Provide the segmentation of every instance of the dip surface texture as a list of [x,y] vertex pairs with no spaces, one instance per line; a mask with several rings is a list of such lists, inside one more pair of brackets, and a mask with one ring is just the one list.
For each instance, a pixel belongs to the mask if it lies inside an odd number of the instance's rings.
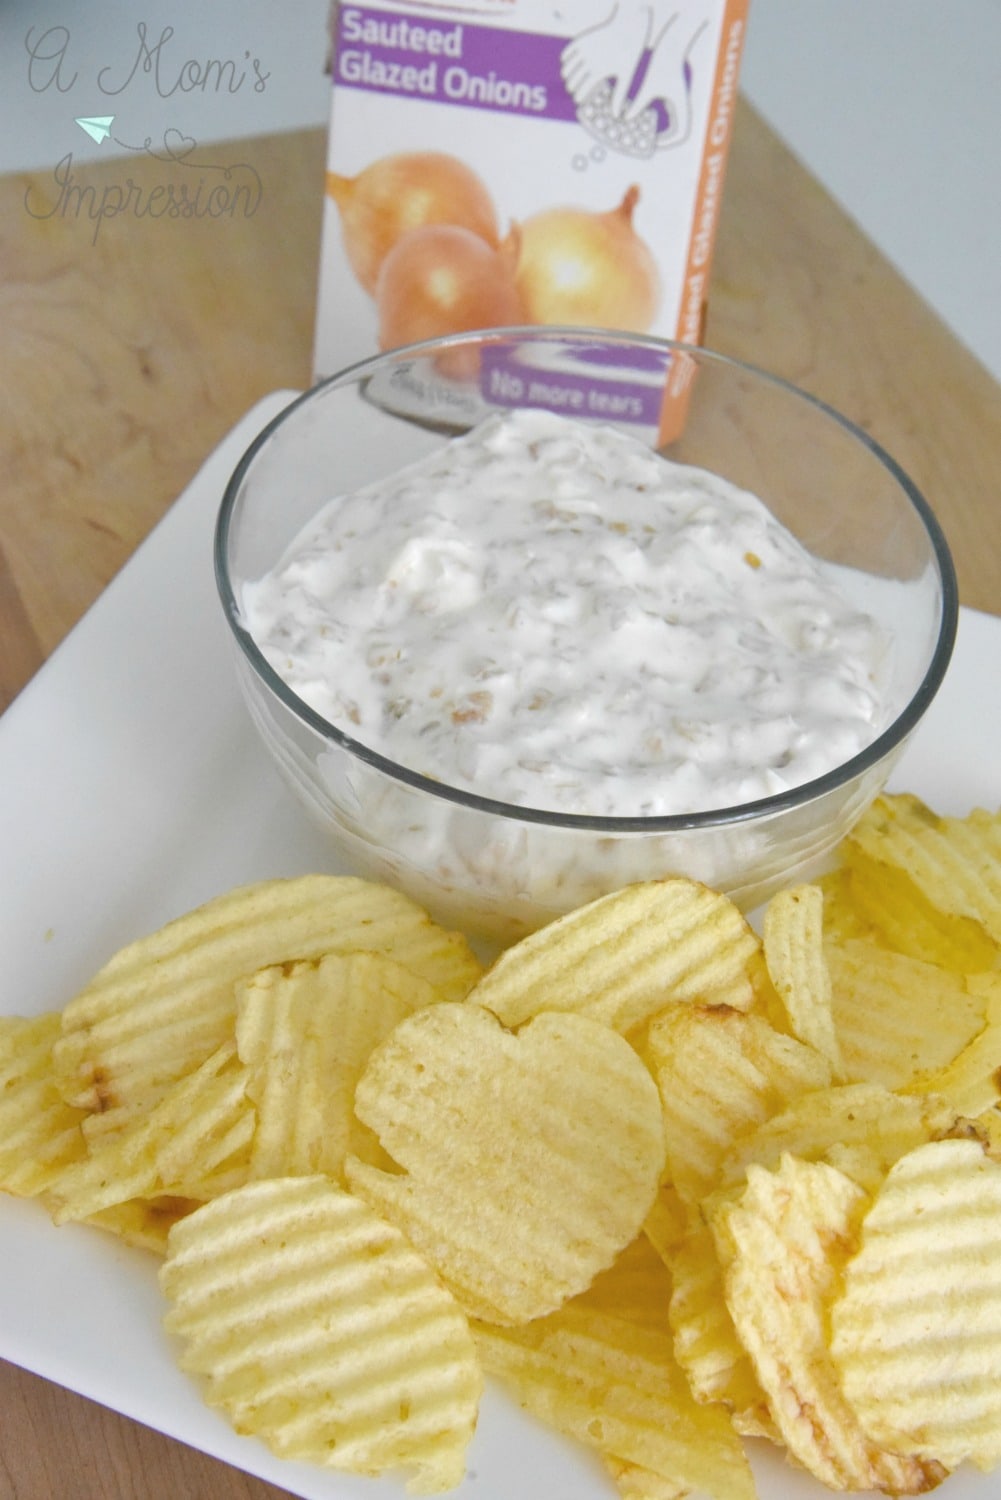
[[882,730],[877,686],[888,645],[878,624],[844,594],[840,571],[811,557],[754,496],[705,471],[672,463],[616,429],[529,410],[494,416],[416,464],[357,492],[333,498],[270,574],[244,588],[246,626],[273,667],[303,701],[357,741],[404,766],[457,788],[521,806],[600,816],[656,816],[720,809],[771,795],[813,779],[857,753]]

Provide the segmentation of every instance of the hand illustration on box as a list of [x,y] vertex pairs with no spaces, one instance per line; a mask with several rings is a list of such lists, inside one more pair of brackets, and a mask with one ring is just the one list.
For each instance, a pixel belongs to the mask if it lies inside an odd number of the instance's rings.
[[568,42],[561,55],[561,72],[564,84],[577,104],[578,118],[589,132],[613,150],[639,157],[649,157],[657,151],[681,145],[688,139],[691,128],[692,51],[707,26],[705,18],[684,16],[677,10],[658,25],[654,5],[630,0],[617,0],[604,20],[582,32]]
[[599,85],[609,84],[608,96],[611,113],[616,116],[623,112],[628,90],[639,62],[650,46],[653,27],[653,5],[647,4],[621,3],[617,0],[604,20],[578,34],[567,43],[561,54],[561,72],[566,89],[578,103],[588,98]]

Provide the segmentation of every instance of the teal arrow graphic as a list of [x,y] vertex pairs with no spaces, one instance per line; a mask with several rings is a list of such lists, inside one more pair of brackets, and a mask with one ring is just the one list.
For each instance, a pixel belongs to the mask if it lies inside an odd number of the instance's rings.
[[75,121],[97,144],[101,144],[109,135],[114,116],[106,116],[104,117],[77,117]]

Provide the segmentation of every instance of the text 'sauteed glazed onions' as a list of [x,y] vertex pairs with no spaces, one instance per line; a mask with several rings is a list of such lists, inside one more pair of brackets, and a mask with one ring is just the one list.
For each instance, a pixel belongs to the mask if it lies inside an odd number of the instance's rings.
[[843,592],[841,574],[810,556],[756,498],[708,472],[671,463],[616,429],[526,409],[490,417],[476,429],[392,477],[331,501],[270,574],[244,589],[247,626],[276,671],[306,703],[366,747],[438,781],[515,805],[602,816],[650,816],[697,812],[755,800],[811,780],[848,759],[881,732],[878,685],[888,645],[878,624]]

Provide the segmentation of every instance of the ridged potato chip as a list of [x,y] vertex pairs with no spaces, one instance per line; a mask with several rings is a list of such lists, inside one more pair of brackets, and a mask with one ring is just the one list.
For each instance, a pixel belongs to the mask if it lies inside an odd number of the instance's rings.
[[938,816],[914,794],[879,797],[852,831],[847,840],[848,852],[857,849],[880,865],[890,865],[903,872],[922,898],[947,917],[966,918],[980,925],[993,944],[1001,944],[1001,814],[975,808],[965,819]]
[[168,1235],[174,1224],[202,1205],[199,1200],[167,1196],[133,1200],[111,1206],[88,1218],[85,1222],[113,1234],[127,1244],[149,1251],[161,1257],[166,1254]]
[[827,1344],[827,1314],[842,1267],[857,1245],[858,1226],[869,1198],[841,1173],[823,1163],[805,1163],[786,1154],[774,1172],[753,1165],[748,1171],[746,1188],[736,1201],[723,1203],[710,1221],[723,1269],[727,1306],[768,1402],[769,1413],[792,1457],[823,1483],[836,1490],[883,1490],[895,1495],[924,1493],[944,1476],[941,1466],[883,1450],[866,1432],[842,1390]]
[[832,1353],[845,1393],[873,1441],[954,1468],[967,1459],[987,1471],[1001,1461],[1001,1165],[989,1159],[976,1141],[947,1140],[920,1146],[896,1163],[861,1226],[861,1246],[845,1267],[843,1291],[831,1311]]
[[972,991],[984,999],[987,1019],[983,1028],[950,1063],[939,1069],[918,1075],[908,1086],[910,1092],[933,1093],[945,1098],[962,1115],[975,1118],[996,1107],[1001,1099],[1001,974],[972,977],[967,981]]
[[487,1321],[518,1323],[543,1315],[586,1287],[638,1234],[655,1197],[664,1157],[660,1104],[654,1082],[629,1043],[608,1028],[583,1016],[544,1012],[514,1035],[488,1011],[469,1003],[433,1005],[402,1022],[374,1053],[356,1089],[355,1112],[375,1133],[399,1170],[388,1172],[348,1158],[346,1183],[399,1226],[437,1269],[467,1310]]
[[[214,1079],[209,1076],[213,1067],[229,1052],[230,1043],[210,1058],[196,1073],[180,1081],[152,1112],[163,1131],[156,1153],[157,1170],[164,1194],[206,1201],[247,1181],[251,1172],[251,1154],[257,1116],[248,1098],[246,1072],[235,1060],[232,1066],[222,1068]],[[191,1109],[189,1089],[193,1089],[194,1112],[184,1120],[185,1103]],[[176,1118],[169,1124],[171,1113]]]
[[686,1236],[688,1221],[688,1209],[684,1201],[671,1183],[662,1181],[657,1195],[644,1223],[644,1233],[662,1260],[666,1260],[670,1252]]
[[876,861],[855,844],[844,848],[845,899],[849,902],[859,922],[887,948],[958,973],[972,972],[995,965],[1001,956],[999,944],[988,935],[981,923],[969,916],[944,913],[913,883],[907,871]]
[[668,1177],[682,1198],[693,1203],[713,1190],[722,1162],[739,1137],[802,1093],[824,1087],[832,1081],[829,1061],[813,1048],[775,1030],[762,1015],[737,1012],[724,1007],[674,1003],[660,1012],[650,1024],[646,1045],[647,1058],[660,1092],[664,1119]]
[[674,1351],[698,1402],[720,1402],[730,1412],[736,1430],[746,1435],[776,1436],[765,1399],[748,1354],[739,1339],[724,1296],[723,1275],[712,1232],[700,1215],[693,1214],[685,1237],[665,1257],[671,1280],[669,1319],[674,1339]]
[[992,813],[982,808],[975,808],[964,818],[946,817],[941,820],[941,831],[954,850],[956,857],[972,874],[969,897],[972,913],[995,943],[1001,946],[1001,808]]
[[223,1044],[201,1065],[166,1092],[148,1114],[132,1116],[129,1127],[96,1141],[83,1159],[67,1168],[49,1190],[54,1221],[89,1219],[131,1200],[167,1196],[205,1200],[248,1179],[251,1143],[256,1119],[247,1096],[247,1073],[237,1058],[234,1040]]
[[[825,941],[835,945],[848,939],[857,939],[888,946],[885,937],[863,911],[860,904],[856,902],[851,872],[842,864],[818,876],[815,882],[822,892],[824,936]],[[840,845],[839,854],[843,861],[845,845]]]
[[402,1019],[439,998],[433,984],[380,953],[333,954],[317,959],[264,969],[237,985],[236,1039],[239,1056],[249,1069],[247,1092],[257,1111],[251,1154],[251,1175],[258,1177],[304,1175],[319,1172],[340,1180],[347,1152],[381,1165],[385,1161],[370,1133],[359,1124],[354,1113],[354,1090],[373,1049]]
[[44,1193],[73,1162],[82,1158],[86,1150],[81,1128],[82,1112],[66,1104],[52,1076],[52,1049],[62,1030],[59,1012],[48,1012],[36,1017],[0,1017],[0,1191],[29,1198]]
[[170,1304],[165,1327],[183,1341],[182,1368],[202,1378],[208,1403],[224,1409],[238,1432],[258,1435],[276,1454],[367,1476],[399,1470],[410,1472],[409,1490],[434,1494],[459,1484],[477,1416],[483,1382],[467,1320],[430,1269],[397,1230],[327,1178],[315,1177],[255,1181],[196,1210],[172,1228],[159,1281]]
[[671,1000],[689,1000],[746,1010],[755,1002],[762,976],[760,940],[730,899],[681,877],[632,885],[596,900],[539,930],[503,952],[477,985],[470,998],[495,1013],[507,1026],[516,1027],[541,1011],[568,1011],[590,1016],[623,1033],[636,1029]]
[[641,1233],[616,1259],[608,1269],[598,1274],[589,1287],[574,1299],[575,1305],[668,1333],[670,1327],[669,1314],[670,1282],[664,1262],[645,1234]]
[[801,885],[777,893],[767,904],[763,919],[763,936],[765,963],[774,988],[781,1001],[790,1033],[800,1041],[812,1047],[828,1060],[835,1078],[840,1074],[842,1063],[832,1006],[832,986],[823,944],[823,892],[818,885]]
[[971,993],[962,976],[924,962],[865,942],[849,941],[826,948],[832,985],[834,1018],[846,1081],[875,1082],[891,1089],[905,1087],[920,1074],[946,1066],[983,1027],[986,1007],[982,997]]
[[803,1094],[778,1113],[751,1129],[735,1144],[721,1170],[720,1183],[725,1191],[741,1185],[753,1163],[774,1170],[785,1153],[810,1162],[824,1162],[837,1168],[867,1192],[877,1190],[892,1164],[917,1145],[959,1133],[968,1133],[972,1126],[961,1120],[953,1106],[936,1095],[907,1097],[873,1084],[849,1084]]
[[198,1065],[232,1035],[235,1018],[235,982],[267,966],[345,951],[391,952],[396,961],[432,982],[448,999],[460,999],[469,991],[482,969],[465,939],[438,927],[420,907],[392,889],[353,877],[313,875],[244,886],[214,899],[122,949],[64,1009],[62,1035],[54,1054],[66,1101],[97,1113],[122,1104],[148,1108],[171,1084]]
[[712,1234],[699,1212],[693,1212],[679,1228],[671,1215],[669,1236],[659,1232],[661,1225],[648,1219],[645,1232],[669,1272],[671,1289],[668,1313],[675,1356],[685,1374],[694,1398],[701,1403],[721,1404],[730,1414],[735,1431],[749,1437],[767,1437],[777,1442],[777,1434],[748,1355],[739,1340],[724,1298],[722,1272]]
[[624,1500],[754,1500],[743,1437],[766,1437],[827,1486],[905,1494],[929,1490],[966,1459],[987,1470],[1001,1461],[1001,813],[941,819],[913,797],[883,796],[862,819],[832,873],[773,897],[758,936],[729,899],[680,876],[627,887],[554,922],[507,950],[486,973],[465,942],[393,890],[354,878],[315,876],[239,888],[119,952],[59,1016],[0,1020],[0,1190],[39,1195],[57,1220],[80,1219],[165,1258],[161,1278],[186,1364],[239,1431],[259,1435],[276,1453],[366,1476],[404,1472],[412,1489],[435,1493],[461,1482],[486,1366],[512,1385],[521,1405],[589,1447]]
[[986,1153],[994,1159],[1001,1162],[1001,1107],[995,1106],[977,1116],[975,1123],[982,1139]]
[[605,1467],[623,1500],[686,1500],[691,1492],[687,1487],[660,1476],[647,1469],[612,1458],[605,1457]]
[[[755,1488],[746,1455],[723,1407],[696,1403],[672,1351],[670,1335],[661,1327],[594,1304],[589,1293],[549,1315],[515,1329],[473,1324],[484,1368],[509,1383],[521,1405],[556,1429],[598,1451],[614,1474],[623,1474],[633,1487],[624,1494],[657,1497],[674,1493],[669,1486],[712,1496],[714,1500],[754,1500]],[[667,1490],[639,1488],[644,1473],[654,1476]],[[661,1267],[664,1286],[661,1300],[666,1300],[667,1278]]]

